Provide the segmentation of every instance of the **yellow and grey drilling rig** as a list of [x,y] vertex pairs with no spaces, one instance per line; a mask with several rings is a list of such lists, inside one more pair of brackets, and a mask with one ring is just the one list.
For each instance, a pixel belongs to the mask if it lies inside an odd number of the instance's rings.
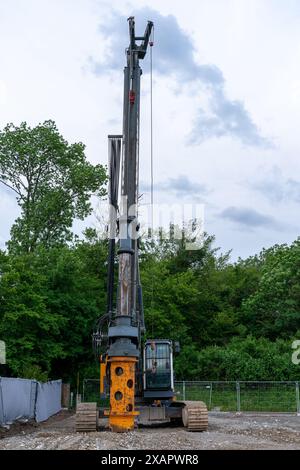
[[[96,403],[81,403],[77,405],[76,424],[78,431],[93,431],[97,429],[99,416],[107,416],[109,428],[113,431],[120,432],[131,430],[140,423],[180,421],[189,431],[205,431],[208,425],[208,415],[206,405],[199,401],[177,401],[174,391],[173,358],[173,343],[167,339],[154,339],[143,341],[145,330],[142,291],[139,272],[139,245],[138,241],[139,225],[137,216],[138,194],[138,157],[141,69],[139,63],[145,57],[148,46],[153,47],[152,39],[153,23],[149,20],[143,36],[136,36],[134,17],[128,18],[130,42],[126,52],[127,63],[124,72],[123,134],[119,136],[114,135],[108,136],[109,148],[109,196],[110,210],[107,312],[98,319],[93,338],[94,349],[100,361],[100,394],[109,397],[110,407],[103,412],[97,408]],[[117,251],[119,267],[118,272],[117,293],[115,297],[114,266],[116,246],[116,234],[118,239]],[[121,189],[120,199],[118,195],[119,185]]]

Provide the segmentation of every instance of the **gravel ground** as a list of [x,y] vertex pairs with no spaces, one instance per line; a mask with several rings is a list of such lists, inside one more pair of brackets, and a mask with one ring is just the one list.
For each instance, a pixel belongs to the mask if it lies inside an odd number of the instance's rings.
[[146,427],[124,434],[114,434],[104,429],[96,433],[75,433],[75,416],[66,410],[51,418],[46,422],[38,425],[34,423],[20,424],[14,426],[8,431],[0,431],[0,449],[79,449],[112,450],[116,449],[180,450],[217,449],[300,449],[300,417],[295,415],[281,414],[272,415],[262,414],[246,414],[238,415],[231,413],[217,413],[213,412],[209,414],[209,427],[207,432],[199,433],[191,433],[180,427]]

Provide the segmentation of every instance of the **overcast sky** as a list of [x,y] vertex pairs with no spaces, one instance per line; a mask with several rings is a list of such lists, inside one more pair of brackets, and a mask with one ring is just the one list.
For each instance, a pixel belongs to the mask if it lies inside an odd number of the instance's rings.
[[[54,119],[66,140],[85,142],[88,160],[94,163],[107,163],[107,134],[121,133],[124,51],[128,43],[127,16],[136,15],[137,34],[143,33],[148,19],[155,22],[155,45],[153,51],[154,87],[154,158],[156,202],[203,202],[205,206],[205,230],[216,236],[217,245],[225,251],[233,248],[233,258],[249,256],[276,243],[290,243],[299,236],[300,173],[299,142],[300,106],[300,0],[188,0],[140,1],[64,0],[0,0],[0,128],[10,121],[16,124],[26,120],[31,126],[48,119]],[[141,115],[140,176],[144,189],[150,184],[150,130],[149,54],[143,63]],[[12,192],[0,186],[0,247],[4,247],[11,225],[19,212]]]

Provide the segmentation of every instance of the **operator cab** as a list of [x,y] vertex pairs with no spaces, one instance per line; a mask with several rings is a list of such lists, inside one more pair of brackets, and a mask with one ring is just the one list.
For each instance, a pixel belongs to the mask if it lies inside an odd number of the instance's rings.
[[160,399],[168,399],[174,396],[173,362],[172,342],[168,340],[147,340],[144,349],[144,379],[143,384],[144,390],[143,394],[145,398]]

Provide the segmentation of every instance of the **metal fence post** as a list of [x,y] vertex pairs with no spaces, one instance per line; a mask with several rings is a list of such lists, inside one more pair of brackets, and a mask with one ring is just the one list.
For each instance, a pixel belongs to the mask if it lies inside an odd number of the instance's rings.
[[210,388],[209,403],[209,410],[211,410],[212,404],[212,393],[213,385],[211,381]]
[[[285,382],[273,381],[258,382],[250,381],[188,381],[182,380],[175,383],[176,395],[180,396],[180,400],[205,400],[209,410],[213,409],[234,412],[238,415],[248,411],[253,412],[296,412],[300,418],[300,381],[289,381]],[[82,397],[84,401],[90,401],[94,402],[99,400],[99,392],[95,390],[94,384],[99,386],[99,379],[83,379],[82,386],[83,395],[76,395],[76,403],[80,403]],[[75,403],[75,392],[73,399]]]
[[240,389],[240,383],[238,382],[236,382],[236,386],[237,400],[237,412],[240,413],[241,411]]
[[296,382],[296,401],[297,415],[300,416],[300,401],[299,386],[299,382]]

